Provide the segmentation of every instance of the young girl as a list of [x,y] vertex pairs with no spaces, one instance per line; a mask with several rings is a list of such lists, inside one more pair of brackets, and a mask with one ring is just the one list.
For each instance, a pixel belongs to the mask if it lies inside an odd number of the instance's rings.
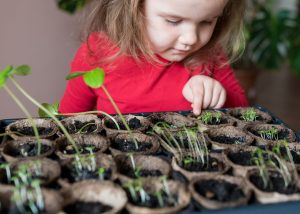
[[[242,18],[245,1],[227,0],[110,0],[98,0],[94,2],[90,18],[86,42],[81,45],[71,65],[71,72],[80,71],[88,71],[98,67],[103,68],[105,72],[105,79],[104,84],[120,109],[122,113],[152,112],[167,111],[192,110],[196,114],[200,114],[202,109],[228,107],[246,106],[247,102],[243,91],[234,76],[233,72],[227,62],[226,53],[230,60],[234,57],[235,51],[242,42]],[[91,110],[95,108],[112,114],[116,112],[101,88],[93,89],[86,86],[81,77],[69,81],[64,95],[60,103],[60,112],[64,113],[81,112]]]

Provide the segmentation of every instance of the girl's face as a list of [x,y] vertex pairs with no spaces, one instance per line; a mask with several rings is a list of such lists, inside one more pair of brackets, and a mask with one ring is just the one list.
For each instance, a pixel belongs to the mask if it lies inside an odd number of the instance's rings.
[[215,27],[218,17],[222,15],[223,10],[229,0],[145,0],[145,10],[147,34],[154,52],[163,58],[170,61],[180,61],[187,57],[187,56],[203,47],[209,42]]

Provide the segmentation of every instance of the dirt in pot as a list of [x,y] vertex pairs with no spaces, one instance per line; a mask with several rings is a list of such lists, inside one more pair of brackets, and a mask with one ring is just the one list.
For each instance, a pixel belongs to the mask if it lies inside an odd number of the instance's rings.
[[245,197],[245,195],[241,189],[235,184],[232,184],[224,181],[212,180],[203,180],[205,181],[200,181],[195,183],[194,186],[195,190],[201,195],[206,198],[210,200],[216,200],[222,202],[236,201],[237,200]]
[[[128,125],[131,130],[135,130],[141,127],[142,127],[142,125],[140,121],[140,120],[135,117],[133,118],[128,121]],[[108,128],[117,130],[118,129],[116,125],[113,121],[106,121],[106,123],[105,123],[107,127]],[[118,124],[121,130],[127,130],[123,123],[122,122],[118,122]]]
[[[12,126],[11,130],[12,132],[16,132],[16,135],[23,136],[35,136],[34,131],[32,127],[26,127],[28,126],[23,127],[19,127],[19,128]],[[48,127],[37,127],[38,133],[41,135],[47,135],[52,133],[53,129]]]
[[[221,170],[224,169],[224,164],[217,159],[213,158],[209,158],[208,161],[208,163],[202,164],[201,162],[193,161],[188,161],[189,159],[189,157],[185,157],[180,166],[181,167],[186,170],[188,171],[195,172],[203,172],[201,171],[210,172],[216,172]],[[193,158],[192,160],[194,160]]]
[[252,183],[259,189],[266,192],[278,192],[280,193],[289,195],[290,194],[299,193],[300,191],[300,189],[293,183],[289,184],[286,188],[285,183],[283,177],[277,172],[273,172],[270,176],[270,177],[267,187],[264,186],[264,183],[262,178],[260,175],[256,174],[251,175],[250,178],[249,178]]
[[137,141],[138,147],[137,149],[134,141],[133,140],[121,139],[117,139],[113,141],[111,145],[112,148],[125,152],[135,152],[146,151],[152,147],[152,143],[146,142],[141,142]]
[[138,167],[134,170],[131,166],[125,165],[124,165],[118,169],[120,172],[120,173],[132,178],[147,177],[147,176],[158,177],[163,175],[160,170],[153,170],[141,169]]
[[[94,153],[98,151],[99,149],[98,150],[95,146],[91,146],[90,144],[77,144],[77,148],[78,148],[80,154],[90,154],[92,152]],[[62,152],[65,154],[75,154],[77,153],[73,146],[71,145],[67,145],[66,147],[62,149]]]
[[240,145],[244,143],[245,141],[245,137],[236,137],[220,136],[214,136],[216,137],[211,136],[210,139],[213,141],[223,144],[231,144]]
[[159,194],[149,193],[143,192],[145,193],[145,197],[143,198],[141,198],[141,194],[136,194],[137,198],[134,199],[128,190],[126,190],[127,195],[130,202],[136,206],[142,207],[146,207],[154,209],[156,208],[169,207],[173,207],[177,205],[178,203],[178,196],[176,195],[167,195],[164,191],[160,191]]
[[228,153],[227,157],[234,163],[239,165],[246,166],[252,166],[256,164],[252,161],[252,156],[253,156],[251,152],[249,151],[240,151],[236,152]]
[[[10,207],[10,209],[2,213],[16,214],[27,213],[32,213],[32,208],[31,210],[30,205],[24,204],[23,207],[24,208],[23,212],[20,212],[18,208],[16,207],[18,206],[12,205],[14,206]],[[47,210],[40,210],[37,206],[36,209],[37,207],[37,212],[35,213],[46,213],[45,211]],[[29,203],[28,201],[27,203]]]
[[74,123],[70,124],[64,124],[64,126],[66,126],[70,134],[81,133],[93,133],[98,128],[96,123],[95,120],[87,121],[88,122],[83,122],[76,120],[75,119]]
[[63,208],[63,211],[69,214],[77,213],[82,214],[86,213],[93,214],[97,214],[106,212],[112,210],[112,207],[107,205],[105,205],[99,202],[85,202],[77,201]]
[[71,183],[80,181],[85,180],[91,179],[108,180],[111,178],[112,174],[112,173],[111,169],[107,169],[101,168],[103,169],[101,173],[100,171],[100,167],[98,170],[92,171],[85,168],[79,171],[77,171],[75,167],[70,168],[64,167],[63,168],[62,173],[62,177],[65,178],[67,178]]
[[[15,149],[11,149],[9,153],[11,156],[18,157],[29,157],[36,156],[38,153],[38,143],[34,143],[36,144],[24,144],[20,145],[16,148]],[[51,150],[51,146],[43,144],[41,146],[41,153],[39,154],[43,154]]]

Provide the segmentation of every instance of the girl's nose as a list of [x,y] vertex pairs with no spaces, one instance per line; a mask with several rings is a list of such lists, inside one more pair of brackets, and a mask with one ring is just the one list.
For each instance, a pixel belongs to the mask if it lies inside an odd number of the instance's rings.
[[190,46],[194,45],[197,41],[198,40],[197,29],[191,29],[187,30],[184,30],[181,35],[180,38],[180,43],[182,43],[184,45]]

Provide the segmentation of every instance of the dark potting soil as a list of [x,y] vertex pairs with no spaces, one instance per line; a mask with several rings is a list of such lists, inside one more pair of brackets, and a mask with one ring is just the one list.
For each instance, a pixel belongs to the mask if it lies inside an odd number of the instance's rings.
[[210,136],[210,139],[213,141],[223,144],[234,144],[239,145],[244,143],[245,141],[245,137],[236,137],[220,136],[215,136],[217,137]]
[[217,159],[213,158],[209,158],[208,164],[206,164],[202,165],[201,163],[197,162],[192,162],[188,164],[185,164],[181,163],[180,166],[184,169],[188,171],[197,172],[205,171],[206,172],[213,172],[220,171],[224,169],[224,167],[223,163],[218,161]]
[[279,173],[275,172],[277,173],[272,173],[272,175],[270,177],[270,181],[266,189],[264,186],[263,180],[261,176],[255,174],[250,176],[250,181],[259,189],[266,192],[278,192],[284,194],[290,194],[299,193],[300,191],[300,190],[295,184],[291,184],[287,187],[284,186],[284,180]]
[[137,140],[138,148],[136,148],[135,142],[131,140],[121,139],[116,139],[116,140],[112,142],[111,147],[112,145],[112,148],[125,152],[136,152],[145,151],[151,148],[152,146],[152,144],[148,142],[144,142],[142,143],[138,141]]
[[298,153],[295,151],[291,150],[291,153],[293,158],[293,162],[296,164],[300,164],[300,152]]
[[[138,173],[139,177],[145,177],[149,176],[156,177],[162,176],[162,174],[160,170],[152,170],[140,169]],[[127,165],[123,165],[117,170],[119,170],[121,174],[127,175],[129,177],[134,178],[138,178],[138,177],[132,167]]]
[[227,157],[234,163],[239,165],[246,166],[252,166],[256,164],[251,161],[252,157],[252,156],[251,152],[247,151],[237,151],[239,152],[229,153],[228,153]]
[[[98,175],[97,171],[89,171],[86,169],[83,170],[78,173],[75,168],[75,167],[70,168],[72,169],[66,168],[65,167],[63,171],[62,169],[62,177],[67,178],[71,183],[84,180],[93,179],[99,179],[99,173]],[[112,174],[112,173],[111,169],[105,169],[104,175],[103,176],[104,180],[108,180],[111,178]]]
[[[17,206],[13,204],[10,208],[10,209],[0,213],[15,214],[21,214],[28,213],[32,213],[31,209],[30,209],[29,205],[24,204],[24,206],[23,204],[25,210],[23,211],[25,212],[20,212],[17,207]],[[46,213],[45,210],[41,210],[39,208],[37,213],[42,214],[42,213]],[[28,201],[27,203],[29,203]]]
[[77,121],[78,120],[74,121],[74,124],[67,125],[67,124],[64,125],[68,130],[70,134],[74,134],[79,132],[80,130],[80,133],[90,133],[94,132],[97,128],[97,126],[95,122],[95,120],[93,120],[85,122]]
[[[126,190],[129,201],[133,204],[140,207],[157,208],[161,208],[158,198],[156,195],[148,193],[147,194],[146,200],[142,202],[140,194],[137,194],[137,198],[138,197],[137,201],[133,200],[133,199],[129,191],[127,190]],[[163,201],[163,207],[173,207],[177,205],[178,200],[178,196],[176,195],[171,195],[171,197],[169,197],[166,193],[162,191],[161,194]]]
[[3,155],[0,155],[0,164],[6,163],[5,159],[1,156]]
[[65,212],[68,214],[98,214],[106,212],[112,209],[112,207],[107,205],[105,205],[99,202],[84,202],[78,201],[63,208],[64,212]]
[[[300,151],[290,150],[291,156],[292,154],[293,162],[296,164],[300,164]],[[285,160],[290,161],[285,148],[283,147],[281,148],[280,149],[280,153],[284,158]]]
[[199,194],[208,199],[222,202],[226,202],[235,201],[246,196],[244,194],[243,192],[237,185],[229,183],[224,181],[212,180],[203,180],[205,181],[200,181],[195,183],[194,186],[195,189]]
[[[21,135],[30,136],[35,136],[34,131],[32,127],[22,127],[20,128],[12,127],[11,131],[14,132],[16,132],[16,135],[23,136]],[[53,130],[52,128],[46,127],[37,127],[39,135],[46,135],[50,134]],[[19,133],[21,134],[18,134]]]
[[[272,138],[268,138],[266,135],[266,140],[282,140],[287,139],[287,138],[289,134],[290,133],[286,130],[280,130],[276,136],[277,137]],[[249,131],[253,134],[261,138],[261,135],[260,135],[258,130],[254,130],[250,129]]]
[[[24,144],[20,145],[15,149],[11,149],[9,153],[11,155],[15,157],[29,157],[36,156],[38,152],[38,144],[36,143],[34,144]],[[49,151],[52,148],[48,145],[42,144],[41,146],[41,150],[40,154],[43,154]]]
[[[135,130],[141,127],[142,125],[140,121],[140,120],[135,117],[133,118],[128,121],[128,125],[131,130]],[[116,130],[118,129],[114,122],[111,121],[107,121],[106,124],[107,127],[111,129],[116,129]],[[118,124],[121,130],[127,130],[123,123],[121,122],[118,123]]]
[[[238,165],[247,166],[254,166],[256,165],[253,159],[258,156],[253,156],[250,151],[237,151],[239,152],[234,152],[228,153],[227,157],[234,163]],[[270,159],[279,167],[278,162],[274,157],[270,157],[266,154],[264,152],[263,156],[265,160],[266,161]]]
[[[77,147],[81,155],[82,154],[88,154],[91,152],[88,150],[84,148],[92,148],[93,153],[97,152],[100,149],[95,147],[96,146],[92,146],[89,144],[77,144]],[[65,154],[75,154],[77,153],[73,146],[69,144],[70,145],[68,145],[62,149],[62,152]]]

